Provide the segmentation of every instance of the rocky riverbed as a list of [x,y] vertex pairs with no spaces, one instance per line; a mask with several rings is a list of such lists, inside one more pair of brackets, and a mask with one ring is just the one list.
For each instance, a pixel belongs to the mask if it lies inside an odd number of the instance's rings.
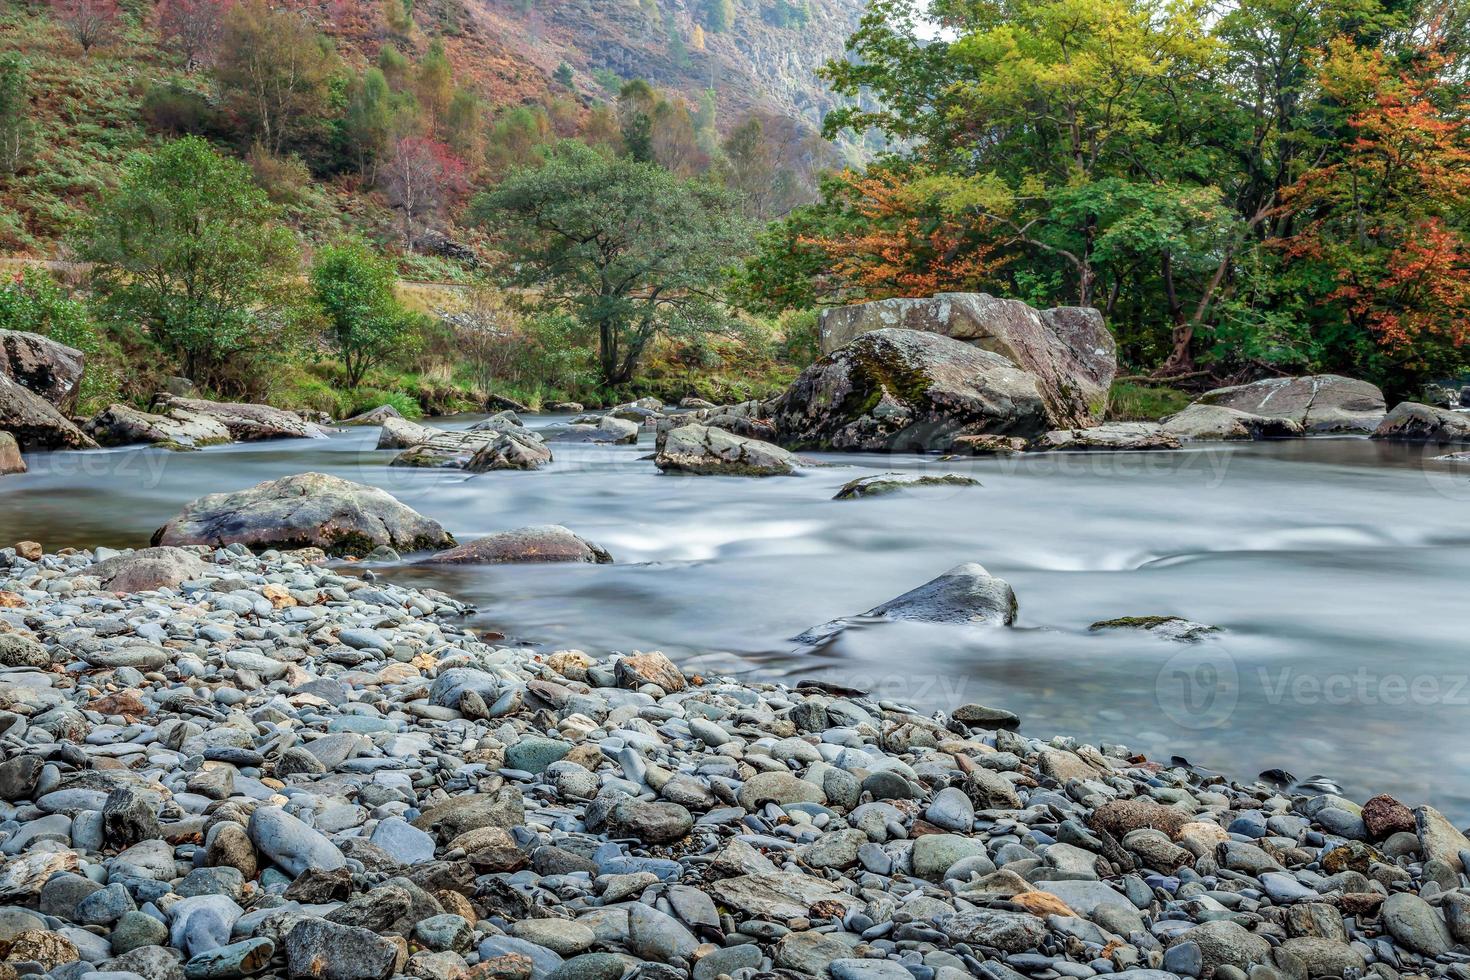
[[1415,975],[1470,977],[1470,841],[1437,811],[1409,800],[1295,794],[1150,760],[1123,747],[1028,737],[1024,722],[1000,707],[966,704],[936,716],[830,684],[783,686],[688,674],[656,652],[608,656],[505,648],[464,628],[460,601],[326,564],[317,550],[252,554],[241,546],[124,552],[0,553],[0,974],[69,980],[223,980],[252,974],[344,980],[496,978],[576,980],[804,976],[849,980],[1051,980],[1109,974],[1263,980]]

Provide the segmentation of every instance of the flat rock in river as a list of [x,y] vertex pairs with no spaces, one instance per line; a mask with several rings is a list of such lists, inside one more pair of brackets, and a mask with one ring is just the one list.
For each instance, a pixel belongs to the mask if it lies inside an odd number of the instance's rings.
[[978,480],[957,474],[917,474],[885,473],[861,477],[844,484],[834,496],[834,500],[854,499],[885,495],[912,488],[935,487],[965,487],[982,485]]
[[1260,416],[1291,419],[1301,425],[1307,434],[1334,433],[1371,433],[1383,418],[1386,406],[1381,390],[1367,382],[1330,374],[1289,378],[1272,378],[1210,391],[1198,398],[1196,404],[1220,405]]
[[937,333],[997,353],[1038,378],[1043,399],[1057,427],[1087,427],[1099,423],[1117,367],[1115,341],[1096,308],[1076,307],[1038,310],[1018,300],[997,298],[983,293],[940,293],[928,298],[894,298],[828,309],[821,314],[819,325],[821,347],[824,354],[835,351],[864,333],[885,328],[900,328]]
[[1300,436],[1304,434],[1301,423],[1294,419],[1259,415],[1226,406],[1196,403],[1162,421],[1163,432],[1184,441],[1242,441]]
[[224,425],[236,441],[254,441],[284,438],[325,438],[327,433],[321,426],[306,421],[294,413],[262,404],[221,402],[166,395],[155,401],[154,409],[166,413],[172,408],[211,418]]
[[769,443],[737,435],[722,429],[699,425],[691,425],[671,430],[655,458],[655,465],[663,472],[695,475],[764,476],[793,475],[797,466],[797,458],[788,451]]
[[769,405],[780,443],[791,448],[881,452],[947,451],[958,436],[983,434],[1033,437],[1059,424],[1049,415],[1036,377],[999,355],[938,334],[903,329],[883,329],[866,333],[805,369],[785,392]]
[[1174,450],[1181,448],[1180,440],[1155,423],[1139,422],[1110,422],[1090,428],[1051,430],[1036,438],[1028,448],[1034,451],[1133,451]]
[[254,549],[318,547],[331,554],[360,557],[383,545],[402,551],[441,549],[456,543],[440,524],[415,512],[383,490],[319,473],[305,473],[265,482],[239,491],[209,494],[194,501],[153,535],[152,545],[198,545],[223,546],[238,542]]
[[[855,618],[863,619],[872,618],[937,623],[1000,626],[1010,626],[1014,621],[1017,610],[1015,595],[1008,582],[990,575],[980,563],[971,562],[958,565],[927,583],[871,609]],[[809,629],[794,639],[807,645],[821,643],[852,624],[848,619],[837,619]]]
[[144,443],[182,448],[195,448],[231,442],[233,438],[228,428],[216,418],[175,407],[169,408],[162,414],[145,412],[127,405],[114,403],[85,422],[83,428],[102,446],[117,446]]
[[605,549],[581,537],[562,525],[535,525],[484,536],[449,550],[438,552],[423,561],[434,564],[487,564],[556,562],[611,563],[614,559]]

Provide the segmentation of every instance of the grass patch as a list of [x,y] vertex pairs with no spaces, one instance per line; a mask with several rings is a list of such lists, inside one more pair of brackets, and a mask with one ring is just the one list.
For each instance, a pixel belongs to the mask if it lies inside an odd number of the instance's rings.
[[1109,408],[1106,418],[1110,421],[1156,421],[1181,411],[1194,400],[1189,394],[1167,386],[1141,384],[1129,382],[1119,382],[1112,386],[1109,398]]

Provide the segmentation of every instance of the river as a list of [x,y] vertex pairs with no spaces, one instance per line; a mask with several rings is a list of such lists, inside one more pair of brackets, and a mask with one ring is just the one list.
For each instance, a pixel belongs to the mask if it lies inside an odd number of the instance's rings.
[[[377,428],[345,430],[329,439],[231,445],[181,455],[149,448],[29,455],[30,474],[0,478],[0,541],[39,539],[46,547],[145,546],[152,531],[194,497],[313,469],[380,486],[465,539],[526,524],[560,523],[609,549],[618,561],[608,566],[393,567],[378,570],[408,584],[434,585],[480,607],[472,625],[548,650],[662,650],[688,666],[793,680],[813,676],[937,710],[972,700],[1018,711],[1027,733],[1123,743],[1164,761],[1173,756],[1241,778],[1279,767],[1302,779],[1319,774],[1359,799],[1381,790],[1470,819],[1470,650],[1465,616],[1470,468],[1427,461],[1433,451],[1356,439],[1321,439],[1228,445],[1157,454],[1061,454],[948,462],[922,457],[827,456],[798,478],[757,479],[661,476],[649,460],[651,433],[636,447],[555,446],[556,462],[542,471],[485,474],[389,468],[392,451],[375,451]],[[801,649],[789,639],[810,625],[870,608],[964,561],[978,561],[1013,585],[1021,606],[1016,628],[1007,630],[892,623],[858,624],[821,650]],[[867,500],[831,501],[842,482],[876,470],[969,473],[983,487],[927,489]],[[1089,633],[1097,619],[1167,613],[1220,626],[1224,632],[1200,644],[1179,644],[1131,632]],[[463,429],[479,416],[436,423]]]

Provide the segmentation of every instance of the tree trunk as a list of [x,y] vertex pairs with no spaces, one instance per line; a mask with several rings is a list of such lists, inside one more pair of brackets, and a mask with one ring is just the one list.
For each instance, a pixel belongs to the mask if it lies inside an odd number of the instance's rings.
[[1195,325],[1186,318],[1179,302],[1173,274],[1171,253],[1166,249],[1161,255],[1161,271],[1164,283],[1169,316],[1172,324],[1172,349],[1170,355],[1154,374],[1158,377],[1171,377],[1194,371],[1192,343]]

